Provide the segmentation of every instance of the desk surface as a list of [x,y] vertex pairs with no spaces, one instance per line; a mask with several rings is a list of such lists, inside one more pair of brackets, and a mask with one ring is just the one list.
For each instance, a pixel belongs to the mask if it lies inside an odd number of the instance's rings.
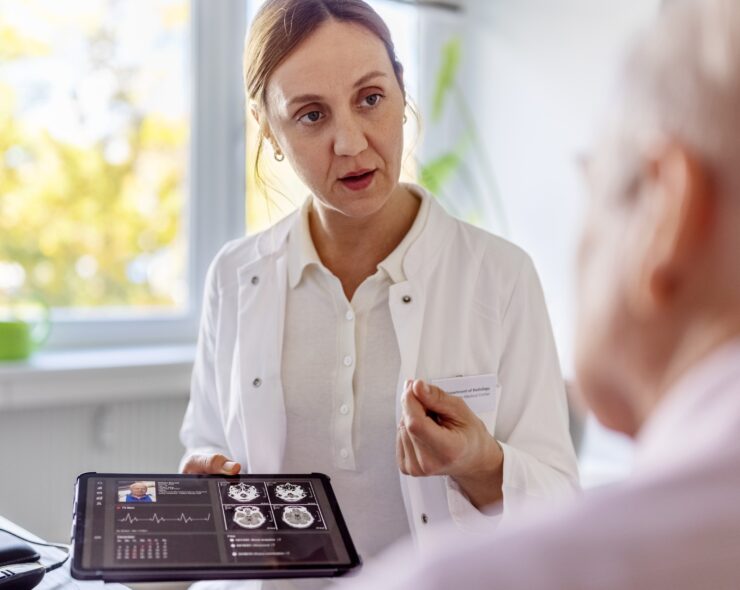
[[[105,584],[101,581],[81,581],[71,578],[69,560],[64,566],[47,574],[36,588],[40,590],[103,590],[128,590],[126,586],[119,584]],[[33,546],[41,556],[41,562],[48,565],[56,562],[64,557],[61,550],[49,547]],[[12,522],[0,516],[0,528],[23,536],[31,540],[43,542],[40,538]]]

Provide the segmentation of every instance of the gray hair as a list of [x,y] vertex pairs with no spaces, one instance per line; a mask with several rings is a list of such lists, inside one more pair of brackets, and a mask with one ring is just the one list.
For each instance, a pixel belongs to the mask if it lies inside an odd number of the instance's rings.
[[627,125],[627,135],[640,144],[646,144],[662,136],[669,136],[682,142],[709,165],[720,183],[733,192],[740,190],[740,0],[675,0],[665,4],[660,19],[638,39],[625,62],[620,81],[621,92],[617,109],[621,126]]

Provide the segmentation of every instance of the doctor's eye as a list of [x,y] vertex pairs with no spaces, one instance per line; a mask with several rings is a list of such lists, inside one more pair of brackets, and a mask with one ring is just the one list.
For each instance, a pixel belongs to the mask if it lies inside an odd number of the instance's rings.
[[382,100],[384,98],[382,94],[378,93],[373,93],[366,96],[362,99],[362,106],[372,107],[376,107]]
[[311,111],[307,113],[298,118],[299,122],[309,125],[315,124],[325,117],[325,115],[319,111]]

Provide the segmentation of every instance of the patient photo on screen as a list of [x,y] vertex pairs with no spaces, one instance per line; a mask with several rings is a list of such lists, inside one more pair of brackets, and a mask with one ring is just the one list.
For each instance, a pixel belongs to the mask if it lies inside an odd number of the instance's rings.
[[156,502],[156,487],[154,481],[126,481],[128,482],[121,481],[118,486],[118,503],[151,503]]

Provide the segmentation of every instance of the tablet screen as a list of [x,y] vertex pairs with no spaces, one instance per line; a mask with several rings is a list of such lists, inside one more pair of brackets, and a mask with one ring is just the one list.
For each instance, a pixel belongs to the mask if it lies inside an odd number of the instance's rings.
[[[326,569],[346,570],[357,564],[358,560],[327,478],[320,474],[222,477],[216,476],[104,474],[84,474],[78,481],[73,570],[83,577],[85,572],[109,579],[145,579],[147,569],[161,572],[155,579],[165,579],[167,570],[180,573],[170,579],[184,579],[187,570],[201,570],[191,578],[219,577],[219,572],[203,576],[203,570],[220,570],[221,576],[229,570],[279,570],[285,575],[326,575]],[[100,575],[127,572],[129,576]]]

